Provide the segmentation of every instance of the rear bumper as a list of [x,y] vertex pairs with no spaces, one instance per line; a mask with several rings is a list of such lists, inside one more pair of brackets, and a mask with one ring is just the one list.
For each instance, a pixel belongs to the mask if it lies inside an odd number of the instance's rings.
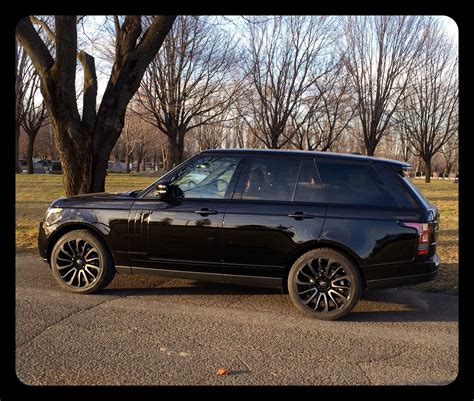
[[[367,288],[387,288],[411,285],[433,280],[438,276],[440,260],[439,257],[436,253],[431,259],[425,262],[415,263],[403,266],[403,269],[394,269],[397,271],[405,273],[405,274],[392,277],[374,279],[366,281]],[[408,272],[414,272],[411,274]]]

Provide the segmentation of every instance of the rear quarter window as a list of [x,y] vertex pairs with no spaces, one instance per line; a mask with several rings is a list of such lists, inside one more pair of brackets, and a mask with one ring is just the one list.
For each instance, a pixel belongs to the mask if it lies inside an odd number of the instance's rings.
[[383,206],[397,206],[389,191],[385,189],[382,181],[372,166],[368,164],[362,164],[350,163],[317,161],[317,165],[328,203],[345,204]]
[[405,184],[412,192],[413,196],[415,196],[422,205],[426,208],[432,207],[431,203],[426,198],[418,187],[413,183],[409,177],[405,175],[403,171],[398,172],[402,178],[402,180]]
[[418,205],[413,194],[410,186],[403,185],[404,175],[403,170],[398,171],[394,166],[381,163],[377,166],[376,171],[384,183],[386,188],[388,189],[398,205],[403,208],[416,208]]

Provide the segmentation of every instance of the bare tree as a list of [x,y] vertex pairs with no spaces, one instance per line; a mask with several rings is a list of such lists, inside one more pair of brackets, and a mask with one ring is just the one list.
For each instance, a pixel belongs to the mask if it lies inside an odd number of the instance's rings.
[[408,134],[407,138],[413,148],[422,159],[425,165],[425,181],[429,183],[432,171],[432,159],[458,131],[458,85],[457,70],[458,60],[456,50],[452,41],[446,38],[439,25],[433,24],[429,30],[427,45],[417,58],[419,65],[417,69],[409,78],[409,86],[403,98],[399,112],[398,119],[403,125]]
[[28,137],[27,160],[27,170],[28,174],[33,174],[33,151],[36,137],[41,127],[45,126],[47,121],[47,114],[45,105],[43,99],[39,100],[40,81],[38,73],[34,69],[30,69],[29,74],[24,77],[26,82],[23,85],[22,101],[20,105],[22,118],[21,119],[21,125]]
[[141,87],[138,93],[138,99],[144,111],[141,117],[158,128],[168,139],[168,154],[165,168],[169,169],[183,160],[185,134],[201,125],[208,125],[225,113],[235,96],[235,87],[231,85],[232,78],[231,73],[235,63],[234,50],[235,44],[231,36],[218,27],[208,24],[205,17],[179,16],[163,44],[161,51],[151,63],[145,74]]
[[146,134],[143,120],[142,120],[134,113],[133,113],[129,107],[126,114],[123,131],[115,147],[117,154],[123,155],[126,163],[127,174],[131,171],[131,167],[138,148],[142,147],[142,143],[145,142],[145,138]]
[[[138,88],[143,75],[149,63],[155,56],[175,20],[175,16],[156,16],[143,34],[141,16],[127,16],[120,25],[116,16],[115,29],[116,39],[115,56],[109,80],[98,109],[96,104],[97,90],[97,81],[94,57],[82,50],[78,49],[77,29],[78,19],[74,16],[55,16],[53,28],[44,20],[34,17],[26,17],[20,20],[16,29],[16,37],[31,59],[41,79],[41,90],[52,126],[59,155],[63,168],[63,178],[66,195],[104,191],[106,173],[111,152],[122,131],[125,113],[128,103]],[[82,116],[79,112],[76,97],[75,81],[76,77],[76,58],[80,61],[84,74]],[[43,27],[54,43],[54,52],[50,51],[34,27],[33,22]]]
[[392,122],[392,116],[398,106],[408,82],[409,77],[416,63],[417,56],[422,50],[425,39],[426,26],[429,22],[428,18],[415,16],[352,16],[346,18],[345,29],[346,44],[342,49],[342,55],[351,77],[357,108],[357,112],[360,122],[367,155],[374,155],[378,144]]
[[25,94],[27,89],[28,81],[26,77],[31,75],[31,71],[33,67],[32,63],[28,60],[27,54],[21,46],[15,41],[15,61],[16,65],[15,74],[15,90],[16,94],[15,111],[15,143],[16,147],[15,154],[15,171],[20,173],[19,166],[19,151],[20,129],[24,116],[23,109],[24,109],[23,105]]
[[443,156],[445,164],[445,176],[449,176],[452,170],[457,170],[457,166],[459,154],[459,149],[458,134],[456,133],[450,138],[442,148],[440,152]]
[[306,150],[317,150],[324,151],[331,150],[342,135],[347,130],[354,115],[355,109],[351,103],[349,91],[350,87],[349,75],[342,63],[335,63],[336,67],[331,69],[328,73],[323,75],[315,84],[317,90],[316,94],[317,98],[313,108],[313,113],[306,117],[306,122],[302,124],[298,123],[299,113],[297,112],[292,114],[290,118],[290,126],[294,134],[290,141],[297,149]]
[[[241,113],[253,135],[269,148],[280,148],[286,145],[297,131],[307,123],[314,110],[317,99],[312,89],[319,76],[327,72],[319,70],[319,59],[325,56],[324,52],[335,39],[335,35],[332,29],[334,20],[330,17],[280,16],[260,23],[257,18],[250,20],[247,25],[249,41],[245,63],[250,87],[246,92],[248,110]],[[291,117],[297,114],[299,118],[293,118],[294,126],[288,123]]]
[[138,133],[137,144],[135,151],[136,159],[137,163],[136,168],[136,172],[139,173],[141,167],[143,162],[143,169],[145,170],[144,162],[146,158],[151,152],[151,139],[150,141],[152,135],[144,128]]
[[396,128],[399,128],[397,134],[398,132],[397,139],[398,139],[397,144],[397,151],[398,149],[397,156],[399,157],[407,163],[413,153],[410,144],[408,136],[409,136],[409,132],[404,128],[403,124],[397,124]]
[[225,140],[225,135],[226,127],[221,121],[217,121],[213,123],[208,125],[201,125],[195,128],[192,133],[195,140],[196,146],[196,151],[200,151],[208,149],[215,149],[220,148]]

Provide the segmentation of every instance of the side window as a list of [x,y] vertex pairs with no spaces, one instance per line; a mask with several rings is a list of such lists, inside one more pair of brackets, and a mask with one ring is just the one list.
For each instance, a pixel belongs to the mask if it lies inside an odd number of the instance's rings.
[[417,207],[417,204],[410,193],[403,186],[401,181],[403,178],[399,174],[393,167],[386,165],[378,165],[376,170],[385,185],[390,191],[397,204],[401,207],[410,208]]
[[382,183],[375,171],[370,165],[323,162],[318,161],[317,164],[328,203],[354,204],[365,205],[396,206],[392,196],[383,188]]
[[301,168],[294,198],[294,201],[309,202],[323,202],[325,201],[324,197],[315,166],[314,161],[309,159],[302,160]]
[[263,157],[250,159],[250,164],[248,168],[248,173],[244,179],[242,199],[247,200],[265,200],[288,201],[292,200],[299,171],[300,164],[300,160],[291,158]]
[[170,184],[177,185],[183,192],[185,198],[211,198],[222,199],[226,197],[226,193],[233,175],[240,160],[238,157],[224,157],[209,156],[198,159],[179,172],[170,180]]

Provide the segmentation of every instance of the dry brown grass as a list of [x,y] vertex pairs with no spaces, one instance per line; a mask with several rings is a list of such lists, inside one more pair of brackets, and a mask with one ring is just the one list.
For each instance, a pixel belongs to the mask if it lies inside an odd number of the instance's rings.
[[434,292],[440,292],[452,294],[458,294],[458,233],[459,229],[458,202],[458,185],[451,180],[439,180],[435,179],[430,183],[424,183],[422,180],[416,179],[414,181],[431,203],[438,207],[440,212],[440,229],[437,250],[441,260],[440,272],[438,278],[431,282],[419,284],[412,287],[422,290]]
[[[441,215],[440,231],[438,249],[442,264],[440,270],[439,278],[434,281],[413,286],[419,290],[454,294],[458,294],[458,185],[448,180],[433,180],[429,185],[416,178],[415,182],[430,201],[439,208]],[[16,252],[36,252],[38,229],[39,222],[52,200],[64,195],[61,175],[26,175],[22,174],[16,176]],[[112,192],[117,192],[143,188],[152,183],[157,178],[122,174],[111,174],[107,177],[106,190]]]
[[[16,248],[17,252],[36,252],[38,229],[40,221],[47,208],[53,200],[61,196],[64,196],[64,192],[61,175],[48,175],[40,174],[36,175],[16,174]],[[144,188],[156,180],[156,177],[147,177],[123,174],[111,174],[107,177],[106,184],[106,190],[110,192],[121,192],[129,190]]]

